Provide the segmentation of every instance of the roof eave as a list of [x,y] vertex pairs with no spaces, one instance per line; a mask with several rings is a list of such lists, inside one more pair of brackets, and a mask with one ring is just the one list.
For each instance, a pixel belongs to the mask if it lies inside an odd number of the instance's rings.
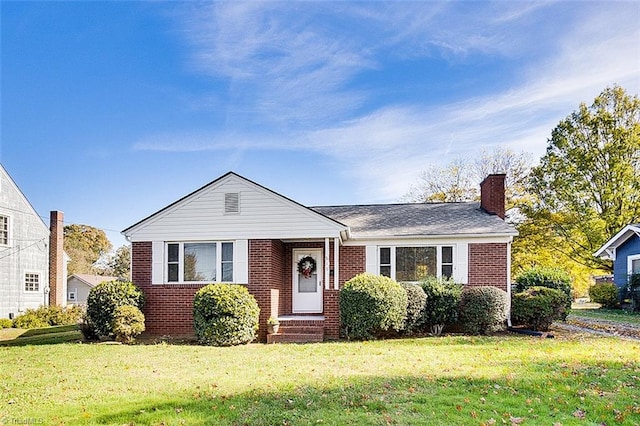
[[446,234],[418,234],[396,235],[365,235],[367,234],[355,235],[351,234],[349,239],[356,240],[387,240],[410,239],[452,239],[475,238],[485,238],[490,237],[501,238],[510,237],[512,238],[519,235],[517,231],[516,232],[502,233],[468,233]]
[[615,253],[615,249],[621,245],[634,235],[634,234],[640,238],[640,226],[635,224],[631,224],[626,226],[604,244],[594,253],[594,257],[599,257],[607,259],[615,259],[615,255],[611,253]]

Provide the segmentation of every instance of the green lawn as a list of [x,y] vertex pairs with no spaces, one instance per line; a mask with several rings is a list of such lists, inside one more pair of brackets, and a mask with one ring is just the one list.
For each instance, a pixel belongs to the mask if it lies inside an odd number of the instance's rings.
[[250,345],[227,348],[161,344],[132,346],[85,344],[36,345],[0,347],[0,414],[0,423],[86,424],[221,425],[393,424],[456,425],[506,424],[555,425],[640,424],[640,342],[616,339],[583,336],[544,339],[510,335],[495,337],[453,337],[298,345]]
[[581,317],[589,319],[604,320],[622,323],[631,325],[640,326],[640,314],[620,309],[606,309],[602,308],[598,309],[590,309],[572,309],[570,315],[574,317]]

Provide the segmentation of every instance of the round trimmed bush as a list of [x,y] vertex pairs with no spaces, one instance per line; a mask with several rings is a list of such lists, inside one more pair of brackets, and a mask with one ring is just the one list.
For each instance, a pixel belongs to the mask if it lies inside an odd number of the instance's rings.
[[423,289],[419,285],[408,283],[401,283],[407,294],[407,304],[406,313],[407,311],[404,327],[404,332],[411,333],[417,331],[424,325],[424,316],[425,304],[427,300],[427,297]]
[[591,302],[599,303],[606,308],[617,308],[619,304],[618,287],[614,283],[608,282],[602,282],[594,285],[589,288],[589,295]]
[[458,319],[458,309],[463,286],[457,283],[452,279],[442,279],[432,276],[426,278],[421,284],[422,288],[426,295],[426,302],[424,312],[424,323],[429,326],[432,334],[439,336],[446,325],[454,324]]
[[563,291],[569,299],[569,304],[568,308],[570,309],[570,303],[572,299],[572,279],[569,273],[561,268],[553,267],[545,267],[541,266],[531,268],[525,271],[515,278],[515,289],[517,293],[522,292],[531,287],[539,286],[557,289]]
[[340,315],[342,330],[345,336],[350,339],[369,339],[382,332],[390,330],[399,331],[403,329],[405,319],[407,315],[407,293],[401,285],[387,277],[364,273],[357,276],[346,282],[340,293],[339,299]]
[[114,317],[112,329],[117,341],[125,343],[130,343],[145,330],[145,318],[143,313],[137,307],[129,305],[124,305],[116,308],[114,312]]
[[512,298],[511,315],[514,324],[523,325],[533,330],[544,331],[548,330],[553,321],[564,318],[566,309],[566,301],[567,297],[565,293],[557,289],[537,286],[538,287],[532,287],[520,293],[514,294]]
[[505,329],[507,298],[507,293],[501,289],[491,286],[478,286],[464,289],[462,293],[459,308],[459,318],[464,331],[470,334],[487,334],[499,331]]
[[211,284],[202,288],[196,293],[193,307],[194,327],[197,340],[203,344],[218,346],[228,346],[244,344],[253,341],[259,324],[259,316],[260,310],[256,299],[250,294],[245,286],[234,284]]
[[107,337],[113,335],[113,329],[114,313],[118,307],[128,305],[142,309],[144,301],[144,297],[142,291],[130,281],[106,281],[97,285],[90,290],[87,300],[87,315],[96,332],[101,336]]
[[0,329],[9,328],[13,327],[13,322],[11,319],[5,318],[0,318]]

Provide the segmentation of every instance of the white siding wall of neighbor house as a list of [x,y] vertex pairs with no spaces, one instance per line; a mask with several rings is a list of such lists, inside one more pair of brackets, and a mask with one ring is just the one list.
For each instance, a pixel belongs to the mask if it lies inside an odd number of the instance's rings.
[[[91,287],[81,280],[80,280],[75,277],[71,277],[67,282],[67,304],[85,306]],[[68,296],[71,291],[75,292],[76,300],[70,300]]]
[[[17,315],[28,308],[35,308],[46,303],[45,290],[48,286],[48,229],[26,200],[22,194],[4,172],[0,168],[0,215],[9,217],[9,245],[0,245],[0,318],[8,318],[10,314]],[[25,291],[25,273],[38,274],[39,278],[39,286],[38,291]]]
[[[126,232],[132,241],[173,241],[257,239],[286,239],[338,237],[340,232],[344,227],[309,210],[304,207],[283,198],[265,189],[232,175],[227,177],[169,208]],[[225,197],[227,193],[239,193],[239,213],[225,213]]]

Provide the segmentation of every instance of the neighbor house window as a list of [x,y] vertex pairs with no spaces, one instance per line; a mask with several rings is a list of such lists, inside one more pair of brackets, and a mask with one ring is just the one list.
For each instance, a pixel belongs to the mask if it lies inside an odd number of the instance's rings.
[[36,273],[26,273],[25,276],[25,291],[34,292],[36,292],[40,290],[40,274]]
[[0,245],[8,245],[9,241],[9,218],[8,216],[0,215]]
[[167,257],[166,266],[167,282],[233,282],[233,243],[229,242],[181,242],[179,243],[167,243],[166,248]]
[[76,291],[69,291],[68,294],[68,300],[71,301],[76,301]]
[[379,250],[379,271],[380,275],[388,276],[400,282],[413,282],[420,281],[429,276],[443,277],[448,278],[453,275],[453,246],[410,246],[408,247],[381,247]]

